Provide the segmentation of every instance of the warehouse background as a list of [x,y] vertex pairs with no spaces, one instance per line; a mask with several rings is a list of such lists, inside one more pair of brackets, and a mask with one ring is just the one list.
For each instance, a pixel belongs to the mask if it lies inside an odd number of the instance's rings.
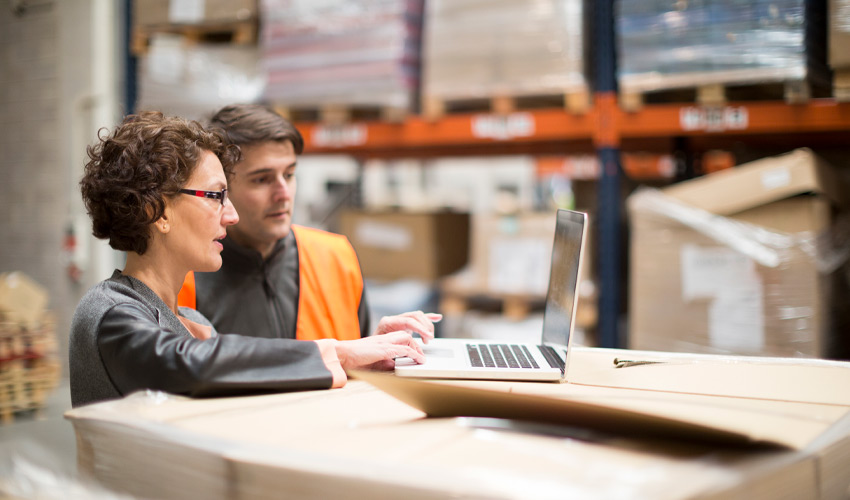
[[[74,308],[86,289],[122,265],[121,256],[93,237],[77,190],[86,150],[100,127],[111,127],[127,112],[153,108],[202,120],[216,107],[233,102],[268,102],[295,121],[307,140],[307,153],[300,162],[296,221],[349,235],[360,256],[376,316],[422,307],[446,313],[440,335],[483,335],[533,339],[541,327],[554,207],[588,210],[593,226],[581,292],[577,340],[592,345],[765,355],[847,358],[847,230],[848,132],[850,128],[850,50],[850,1],[648,2],[387,0],[357,1],[3,0],[0,4],[0,176],[0,273],[20,272],[34,280],[31,297],[46,297],[60,374],[66,374],[67,333]],[[659,211],[677,214],[682,208],[651,198],[661,192],[727,220],[741,221],[795,238],[773,268],[742,249],[755,240],[748,225],[738,239],[702,239],[688,222],[652,219]],[[702,203],[687,191],[707,189],[718,199],[753,180],[727,174],[751,171],[732,167],[768,158],[765,175],[789,187],[781,196],[767,197],[733,209]],[[726,262],[725,272],[753,273],[743,288],[733,273],[733,290],[683,287],[681,256],[705,273],[699,262]],[[800,182],[788,172],[821,172],[824,160],[834,178]],[[683,180],[714,179],[723,171],[726,184],[692,184],[676,191]],[[736,338],[717,338],[715,325],[730,323]],[[803,203],[813,218],[788,222]],[[759,190],[758,183],[734,196],[746,198]],[[664,314],[673,305],[684,314]]]

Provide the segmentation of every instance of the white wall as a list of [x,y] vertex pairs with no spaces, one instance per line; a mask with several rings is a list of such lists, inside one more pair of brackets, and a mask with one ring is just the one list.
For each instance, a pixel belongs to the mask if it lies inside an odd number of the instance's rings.
[[[13,2],[0,2],[0,128],[0,272],[22,271],[46,288],[50,297],[50,308],[56,317],[62,359],[66,358],[67,334],[74,308],[88,286],[103,278],[104,269],[115,267],[115,252],[103,252],[103,244],[94,244],[80,200],[78,184],[85,155],[84,146],[93,140],[97,126],[112,126],[117,118],[118,60],[116,37],[120,24],[115,2],[111,0],[32,0],[17,3],[27,7],[20,15],[12,11]],[[77,238],[86,253],[76,255],[77,261],[88,269],[78,282],[71,279],[66,271],[69,257],[62,247],[67,228],[76,224]]]

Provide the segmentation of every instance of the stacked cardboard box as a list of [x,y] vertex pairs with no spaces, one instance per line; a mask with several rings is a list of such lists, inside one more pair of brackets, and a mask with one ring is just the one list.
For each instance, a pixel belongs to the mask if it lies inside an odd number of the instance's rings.
[[415,279],[430,281],[458,270],[467,263],[469,234],[469,214],[449,212],[409,212],[348,210],[340,215],[340,232],[348,237],[357,253],[364,277],[379,280]]
[[[440,285],[446,298],[458,298],[493,297],[521,301],[526,307],[518,311],[515,319],[521,319],[528,311],[528,307],[545,299],[548,287],[555,226],[555,211],[547,212],[527,212],[508,215],[492,214],[474,214],[472,221],[469,265],[460,272],[445,278]],[[592,277],[594,261],[591,243],[587,242],[581,272],[579,290],[579,302],[576,321],[579,327],[592,328],[596,322],[596,293]]]
[[830,243],[834,237],[846,237],[850,229],[846,212],[850,204],[850,188],[840,172],[804,148],[785,155],[768,158],[658,190],[639,191],[627,201],[631,217],[630,322],[629,346],[637,349],[791,356],[847,358],[848,354],[846,335],[848,290],[846,245]]

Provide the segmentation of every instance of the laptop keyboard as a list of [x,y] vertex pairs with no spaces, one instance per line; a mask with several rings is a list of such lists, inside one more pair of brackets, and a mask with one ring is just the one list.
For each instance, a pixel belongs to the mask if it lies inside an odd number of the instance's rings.
[[509,344],[467,344],[467,351],[472,367],[490,367],[538,369],[540,368],[525,345]]

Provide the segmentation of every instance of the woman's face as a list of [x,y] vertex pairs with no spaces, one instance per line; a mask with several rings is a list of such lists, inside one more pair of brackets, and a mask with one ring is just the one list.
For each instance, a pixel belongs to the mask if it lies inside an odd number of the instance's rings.
[[[183,262],[190,270],[204,272],[217,271],[221,266],[222,262],[220,254],[223,248],[220,240],[226,236],[226,227],[237,223],[239,219],[235,209],[228,199],[223,206],[220,199],[207,198],[182,193],[168,201],[167,214],[171,228],[165,240],[170,257]],[[194,190],[219,192],[228,186],[220,160],[210,151],[203,151],[199,163],[184,188]]]

